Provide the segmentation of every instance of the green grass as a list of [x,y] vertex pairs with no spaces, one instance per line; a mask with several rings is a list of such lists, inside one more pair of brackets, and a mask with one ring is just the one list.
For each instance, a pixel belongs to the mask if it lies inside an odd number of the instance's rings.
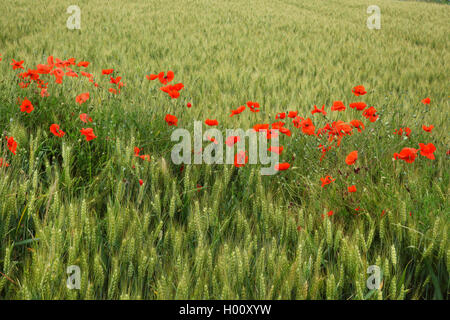
[[[81,9],[81,30],[66,29],[67,10],[72,1],[6,1],[0,22],[0,122],[2,133],[0,154],[11,166],[0,170],[0,299],[448,299],[450,260],[448,236],[449,218],[449,103],[449,60],[448,36],[450,9],[447,5],[419,2],[376,1],[381,10],[381,30],[368,30],[366,25],[368,1],[209,1],[77,1]],[[306,136],[288,122],[293,137],[281,137],[284,150],[280,159],[291,163],[291,168],[274,176],[259,176],[259,166],[188,165],[182,170],[170,161],[172,128],[163,121],[167,112],[178,116],[178,127],[192,129],[194,120],[219,119],[220,128],[249,128],[255,124],[275,122],[275,113],[296,109],[301,116],[311,117],[317,126],[325,126],[325,119],[309,113],[314,104],[327,106],[328,121],[361,119],[367,129],[348,137],[320,163],[317,138]],[[24,60],[26,69],[46,62],[49,55],[92,62],[87,71],[93,73],[102,88],[95,89],[86,79],[65,78],[62,86],[49,82],[50,97],[43,99],[32,88],[20,89],[10,59]],[[186,84],[179,99],[169,99],[154,81],[147,81],[145,74],[174,70],[175,81]],[[431,141],[436,147],[436,161],[419,156],[413,164],[391,160],[396,151]],[[363,101],[377,108],[380,118],[376,123],[367,122],[357,111],[329,112],[334,100],[345,102]],[[121,75],[126,86],[120,95],[113,96],[103,88],[109,85],[100,70],[113,67]],[[383,288],[377,292],[366,289],[367,267],[377,264],[383,272]],[[80,112],[90,113],[97,139],[87,143],[78,131],[85,126],[77,119]],[[66,289],[67,266],[80,265],[82,276],[81,290]],[[250,100],[260,102],[261,113],[247,111],[230,119],[228,112]],[[352,150],[359,150],[358,175],[344,163],[345,156]],[[16,100],[27,96],[36,108],[30,115],[21,113]],[[4,135],[14,137],[19,145],[16,157],[6,147]],[[67,134],[62,139],[54,137],[47,128],[57,122]],[[133,146],[141,147],[152,158],[149,163],[133,156]],[[408,140],[392,134],[395,129],[407,126],[413,130]],[[369,94],[354,98],[350,88],[363,83]],[[81,106],[75,103],[75,96],[89,90],[92,99]],[[331,174],[337,181],[326,188],[320,187],[320,178]],[[346,189],[351,183],[358,186],[357,194],[348,195]],[[436,126],[431,134],[420,129],[423,124]],[[328,219],[320,216],[331,209],[336,213]],[[426,97],[432,98],[429,107],[419,102]],[[355,216],[357,206],[363,209]]]

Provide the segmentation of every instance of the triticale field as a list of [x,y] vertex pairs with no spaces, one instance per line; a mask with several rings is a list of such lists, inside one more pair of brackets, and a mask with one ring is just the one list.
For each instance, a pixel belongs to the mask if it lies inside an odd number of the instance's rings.
[[[389,300],[404,299],[448,299],[450,262],[449,229],[450,207],[450,90],[450,6],[446,3],[385,0],[222,0],[140,0],[18,1],[2,0],[0,32],[0,300],[31,299],[297,299]],[[213,146],[224,153],[241,139],[226,139],[226,129],[253,129],[267,144],[264,150],[278,159],[275,163],[252,162],[251,139],[242,138],[247,151],[234,151],[231,162],[194,163],[194,157]],[[176,163],[172,155],[176,143],[171,134],[182,131],[192,134],[192,142],[182,155],[191,157],[191,163]],[[202,150],[194,147],[195,120],[203,130]],[[262,175],[260,169],[272,165],[275,174]],[[204,132],[217,128],[213,136]]]

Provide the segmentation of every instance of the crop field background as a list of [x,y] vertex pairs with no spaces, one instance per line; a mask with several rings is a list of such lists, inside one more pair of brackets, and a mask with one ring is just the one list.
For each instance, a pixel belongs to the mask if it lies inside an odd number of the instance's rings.
[[[0,185],[0,299],[448,299],[450,260],[449,239],[449,137],[450,8],[447,4],[407,1],[312,0],[158,1],[133,0],[45,1],[3,1],[0,23]],[[173,165],[171,158],[171,134],[176,127],[192,131],[194,120],[218,119],[218,128],[252,128],[255,124],[272,123],[280,112],[297,111],[299,116],[312,119],[317,129],[335,121],[362,120],[366,129],[344,137],[340,146],[329,150],[321,162],[318,137],[306,135],[287,118],[283,120],[293,135],[279,137],[284,148],[279,161],[291,164],[289,169],[272,176],[260,176],[259,165]],[[85,77],[64,77],[63,84],[56,84],[53,76],[41,75],[48,84],[48,97],[41,97],[35,83],[22,89],[17,74],[47,63],[48,56],[91,62],[87,68],[71,66],[75,72],[85,71],[93,74],[97,88]],[[170,70],[176,75],[173,83],[185,84],[176,100],[160,90],[159,80],[149,81],[145,76]],[[435,145],[434,161],[419,154],[412,164],[393,157],[404,148],[419,148],[419,143]],[[348,104],[360,101],[376,108],[379,119],[371,123]],[[381,9],[381,30],[367,29],[367,7],[374,4]],[[66,25],[70,4],[81,8],[81,30],[69,30]],[[81,269],[81,289],[67,288],[67,267],[75,265]],[[102,69],[112,69],[125,85],[119,94],[108,92],[110,76],[102,75]],[[380,289],[367,288],[368,266],[378,266],[382,272]],[[259,102],[260,113],[247,110],[230,118],[230,112],[249,101]],[[97,138],[87,142],[79,129],[92,127]],[[34,106],[32,113],[21,112],[20,105],[26,96]],[[66,134],[58,138],[48,130],[51,124],[59,124]],[[353,166],[346,165],[346,155],[357,149],[359,158]],[[335,101],[342,101],[348,108],[342,112],[329,110]],[[356,97],[351,89],[363,84],[368,94]],[[328,115],[311,114],[314,105],[325,106]],[[166,124],[166,113],[178,117],[177,127]],[[135,156],[135,146],[150,156],[150,162]],[[8,148],[9,136],[17,141],[16,156]],[[24,60],[23,69],[12,70],[12,60]],[[336,180],[323,188],[320,179],[328,175]],[[77,103],[77,95],[90,92],[87,102]],[[406,126],[412,130],[408,136],[393,133]],[[86,112],[93,122],[82,123],[78,115]],[[351,184],[358,188],[353,194],[346,190]],[[422,126],[435,126],[429,133]],[[430,104],[420,102],[430,97]]]

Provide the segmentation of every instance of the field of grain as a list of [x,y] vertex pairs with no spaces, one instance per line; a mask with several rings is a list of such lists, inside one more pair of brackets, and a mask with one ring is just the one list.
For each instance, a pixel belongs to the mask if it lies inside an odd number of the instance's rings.
[[[76,3],[81,13],[81,29],[67,29],[71,1],[5,0],[0,25],[0,300],[7,299],[448,299],[450,262],[449,231],[450,202],[449,49],[450,5],[415,1],[304,0],[161,1],[151,0],[81,0]],[[291,135],[280,134],[280,143],[284,148],[279,159],[291,167],[272,176],[260,176],[258,164],[239,167],[228,164],[174,165],[171,159],[171,134],[177,127],[192,131],[195,120],[218,119],[217,129],[242,128],[279,121],[277,113],[296,111],[299,117],[311,118],[317,130],[341,119],[346,123],[356,119],[362,121],[366,129],[343,136],[341,144],[330,149],[322,160],[319,145],[330,141],[306,134],[287,117],[283,120]],[[49,63],[49,56],[66,61],[74,57],[77,63],[70,66],[78,77],[65,75],[61,84],[55,83],[56,75],[40,74],[48,85],[46,97],[33,81],[26,89],[17,75]],[[170,70],[176,75],[172,83],[184,83],[179,98],[170,98],[158,80],[148,80],[146,76]],[[435,145],[434,161],[419,153],[412,163],[393,157],[404,148],[419,148],[419,143]],[[371,30],[366,26],[368,6],[376,4],[381,9],[381,28]],[[373,122],[348,104],[362,101],[378,110]],[[79,289],[67,288],[68,266],[78,266],[81,273]],[[369,266],[381,269],[379,290],[368,287]],[[259,102],[260,112],[245,111],[230,118],[230,112],[249,101]],[[107,89],[120,87],[110,82],[110,76],[119,77],[124,85],[116,95]],[[97,137],[88,142],[79,130],[90,127]],[[48,128],[57,123],[66,135],[57,138]],[[346,155],[358,150],[358,158],[354,165],[346,164]],[[29,113],[19,109],[26,97],[35,108]],[[362,84],[368,93],[356,97],[351,89]],[[177,126],[169,126],[165,119],[167,113],[178,117]],[[343,101],[346,111],[331,111],[334,101]],[[310,113],[315,107],[325,105],[326,115]],[[320,180],[329,175],[336,181],[323,187]],[[78,95],[89,92],[89,99],[79,104]],[[78,116],[84,112],[93,120],[83,123]],[[23,62],[24,69],[13,69],[13,60]],[[16,155],[12,153],[11,136],[17,143]],[[135,156],[135,146],[149,158]],[[81,61],[91,62],[87,67],[75,65]],[[115,69],[111,75],[102,74],[104,69]],[[92,73],[92,82],[80,72]],[[349,194],[348,187],[354,185],[357,191]],[[430,133],[421,127],[434,125]],[[399,129],[412,132],[399,135]]]

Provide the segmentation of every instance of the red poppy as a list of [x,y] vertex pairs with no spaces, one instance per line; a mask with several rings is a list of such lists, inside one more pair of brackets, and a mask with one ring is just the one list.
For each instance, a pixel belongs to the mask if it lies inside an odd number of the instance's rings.
[[218,125],[218,121],[215,119],[206,119],[205,122],[206,125],[211,126],[216,126]]
[[431,125],[427,127],[428,126],[422,125],[422,129],[427,132],[432,132],[432,131],[434,127],[434,125]]
[[103,69],[102,72],[103,75],[108,75],[114,72],[114,69]]
[[286,113],[284,112],[280,113],[277,113],[276,118],[277,119],[285,119],[286,115]]
[[310,118],[306,118],[308,119],[302,121],[300,124],[301,128],[302,128],[302,132],[307,135],[314,135],[315,133],[315,127],[313,124],[311,119]]
[[154,74],[149,74],[151,75],[146,75],[146,77],[150,82],[150,80],[154,80],[158,78],[158,75]]
[[325,106],[325,104],[324,106],[323,104],[321,109],[318,109],[316,105],[314,105],[314,109],[311,112],[311,114],[320,113],[324,115],[324,116],[328,113],[324,110]]
[[278,146],[280,147],[274,146],[270,146],[272,147],[268,148],[268,151],[273,152],[279,155],[280,155],[284,148],[282,147],[284,146]]
[[17,146],[17,142],[15,141],[13,137],[10,137],[6,136],[7,144],[9,150],[15,155],[16,155]]
[[113,88],[109,88],[108,91],[114,94],[117,94],[117,90]]
[[178,119],[177,117],[173,115],[168,114],[165,116],[165,120],[169,126],[177,126]]
[[242,105],[244,106],[241,106],[234,110],[231,110],[231,114],[230,117],[234,117],[232,116],[239,114],[245,110],[246,106]]
[[349,106],[350,108],[355,109],[355,108],[359,111],[360,111],[364,110],[367,106],[367,104],[363,102],[357,102],[353,103],[350,103]]
[[355,96],[365,95],[367,93],[364,86],[360,85],[356,86],[352,89],[352,91]]
[[142,155],[139,154],[141,150],[137,147],[134,147],[134,154],[135,156],[147,161],[150,161],[151,159],[150,155],[146,154]]
[[355,185],[350,186],[348,187],[348,191],[349,193],[353,193],[357,191],[357,189]]
[[174,72],[169,70],[167,73],[167,75],[164,75],[164,72],[160,72],[158,75],[158,78],[160,82],[164,85],[165,85],[170,82],[174,79]]
[[31,113],[34,109],[34,108],[31,102],[26,98],[24,98],[20,107],[20,111],[22,112]]
[[207,139],[217,145],[218,143],[218,141],[213,137],[207,136]]
[[287,116],[290,118],[294,118],[297,117],[298,112],[296,111],[289,111]]
[[358,120],[353,120],[349,122],[351,123],[350,124],[355,128],[357,128],[358,132],[360,132],[365,129],[365,127],[363,123],[364,122],[362,122]]
[[141,179],[139,179],[139,183],[141,187],[143,184],[143,180]]
[[420,101],[424,104],[430,104],[431,100],[428,96],[427,98],[426,98]]
[[426,145],[422,143],[419,143],[420,149],[420,153],[421,155],[426,157],[429,159],[434,160],[435,158],[434,153],[436,149],[436,147],[431,143],[426,144]]
[[85,123],[92,122],[92,118],[87,115],[86,113],[83,113],[79,115],[80,120]]
[[119,76],[116,78],[110,77],[110,83],[115,84],[116,84],[116,85],[120,83],[120,80],[123,78]]
[[404,148],[399,152],[401,153],[394,153],[394,159],[399,159],[403,160],[408,163],[413,163],[417,155],[418,149],[410,148]]
[[42,74],[49,74],[51,72],[52,66],[42,64],[38,64],[37,67],[37,73]]
[[253,130],[257,132],[266,131],[268,131],[269,127],[269,124],[257,124],[253,126]]
[[183,89],[184,87],[185,86],[181,83],[177,83],[179,84],[172,85],[168,85],[164,87],[161,87],[160,90],[169,94],[170,97],[174,99],[179,97],[180,95],[179,91]]
[[261,111],[259,110],[260,106],[259,103],[250,101],[249,102],[248,100],[247,105],[251,111],[255,113]]
[[332,217],[330,216],[334,215],[334,211],[330,210],[327,214],[328,217]]
[[80,94],[76,98],[76,102],[80,104],[81,106],[81,104],[86,102],[90,97],[90,96],[89,92],[88,92]]
[[276,122],[271,124],[272,129],[279,129],[283,127],[284,127],[285,123],[281,121]]
[[[10,166],[9,163],[8,163],[2,158],[0,158],[0,167],[8,167]],[[1,58],[0,60],[1,62]]]
[[244,165],[248,163],[248,156],[246,151],[239,151],[235,156],[234,163],[235,167],[241,167],[246,166]]
[[24,60],[18,61],[14,61],[16,60],[12,59],[13,62],[11,64],[13,68],[13,70],[19,69],[23,69],[25,68],[21,65],[24,63]]
[[349,153],[346,158],[345,161],[348,165],[353,165],[356,161],[358,157],[358,151],[353,151]]
[[189,101],[187,104],[188,109],[189,108],[193,107],[192,106],[192,105]]
[[65,132],[61,130],[60,131],[60,126],[57,124],[52,124],[50,127],[50,132],[54,135],[58,137],[63,137],[65,134]]
[[88,67],[90,63],[90,62],[85,61],[81,61],[76,65],[79,67]]
[[325,186],[330,184],[336,180],[331,177],[331,176],[328,175],[324,178],[320,178],[320,179],[322,183],[321,187],[325,187]]
[[289,163],[285,162],[284,163],[280,163],[276,164],[274,168],[275,168],[275,170],[279,171],[283,171],[289,169],[290,165]]
[[82,135],[84,135],[86,139],[86,141],[90,141],[98,137],[94,135],[94,133],[92,128],[82,128],[80,131]]
[[331,111],[344,111],[346,108],[342,101],[334,101],[334,102],[331,108]]
[[374,114],[378,111],[372,106],[365,110],[364,110],[362,115],[368,119],[371,121],[369,122],[374,122],[378,119],[378,115]]
[[229,147],[233,147],[234,144],[241,141],[240,136],[230,136],[226,138],[225,144]]

